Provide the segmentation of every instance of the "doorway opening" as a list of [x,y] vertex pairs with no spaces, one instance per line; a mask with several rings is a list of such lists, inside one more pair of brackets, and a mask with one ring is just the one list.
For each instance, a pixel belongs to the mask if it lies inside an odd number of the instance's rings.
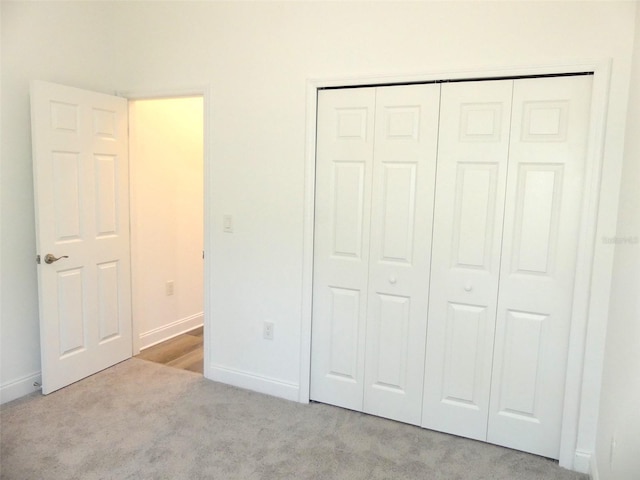
[[133,354],[139,358],[203,374],[204,365],[203,336],[204,313],[204,100],[202,95],[162,98],[138,99],[129,101],[132,300],[133,337]]

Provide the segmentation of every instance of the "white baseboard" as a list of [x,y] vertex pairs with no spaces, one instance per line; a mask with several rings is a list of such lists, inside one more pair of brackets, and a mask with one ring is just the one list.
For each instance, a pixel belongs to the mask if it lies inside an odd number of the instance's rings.
[[594,480],[599,480],[600,476],[599,475],[598,467],[597,466],[596,456],[595,454],[591,456],[589,474],[591,479]]
[[299,386],[297,385],[270,378],[217,365],[210,365],[208,371],[210,375],[210,379],[216,381],[241,388],[297,402],[299,399]]
[[589,474],[592,460],[594,456],[591,452],[588,452],[580,450],[576,450],[574,460],[573,470],[585,474]]
[[202,326],[204,322],[204,313],[199,313],[194,315],[180,319],[171,323],[140,334],[140,351],[184,333],[195,328]]
[[[3,404],[33,392],[40,389],[41,381],[41,372],[35,372],[35,373],[28,375],[0,386],[0,404]],[[33,385],[37,382],[37,386]]]

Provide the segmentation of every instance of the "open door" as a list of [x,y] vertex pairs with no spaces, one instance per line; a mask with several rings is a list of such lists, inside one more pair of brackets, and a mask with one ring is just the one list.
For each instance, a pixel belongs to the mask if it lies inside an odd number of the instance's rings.
[[126,359],[132,355],[129,217],[127,99],[44,82],[36,81],[31,85],[31,106],[40,324],[42,375],[42,392],[47,394]]

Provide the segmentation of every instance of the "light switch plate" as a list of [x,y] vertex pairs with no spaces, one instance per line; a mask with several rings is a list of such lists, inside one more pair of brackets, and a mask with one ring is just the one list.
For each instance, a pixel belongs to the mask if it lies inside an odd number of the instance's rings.
[[225,214],[227,215],[223,215],[223,232],[228,233],[233,233],[233,219],[231,215]]

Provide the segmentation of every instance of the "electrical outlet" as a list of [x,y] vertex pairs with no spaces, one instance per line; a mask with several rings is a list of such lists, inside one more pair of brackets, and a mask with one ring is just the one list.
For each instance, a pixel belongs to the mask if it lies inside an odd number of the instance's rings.
[[269,340],[273,340],[274,338],[274,323],[269,321],[265,321],[263,327],[263,338]]
[[169,296],[173,295],[174,293],[174,281],[172,280],[170,280],[166,282],[166,295]]

